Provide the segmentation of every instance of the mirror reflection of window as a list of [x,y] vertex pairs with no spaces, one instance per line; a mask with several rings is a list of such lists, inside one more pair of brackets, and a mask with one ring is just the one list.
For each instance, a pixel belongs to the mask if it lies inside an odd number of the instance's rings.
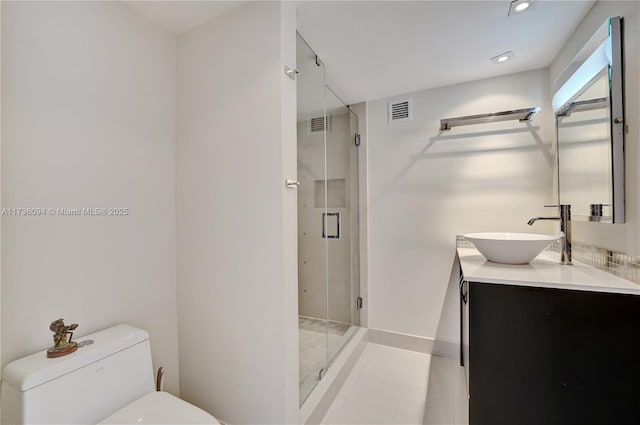
[[601,220],[601,217],[611,217],[612,178],[611,161],[609,90],[609,74],[607,68],[599,78],[572,103],[564,114],[558,117],[558,149],[560,204],[572,204],[573,215],[588,216],[593,221]]

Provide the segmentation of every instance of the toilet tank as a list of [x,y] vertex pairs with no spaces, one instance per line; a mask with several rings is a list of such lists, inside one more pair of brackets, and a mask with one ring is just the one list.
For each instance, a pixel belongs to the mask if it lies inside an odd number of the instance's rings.
[[154,390],[154,380],[148,332],[123,324],[121,324],[75,340],[79,343],[92,340],[92,344],[81,346],[76,352],[60,358],[50,359],[46,357],[46,350],[17,360],[7,365],[2,372],[1,406],[2,424],[95,424],[133,401]]

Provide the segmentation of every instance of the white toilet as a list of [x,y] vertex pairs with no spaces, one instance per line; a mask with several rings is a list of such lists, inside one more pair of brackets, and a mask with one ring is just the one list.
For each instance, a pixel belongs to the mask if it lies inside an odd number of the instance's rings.
[[[81,338],[77,341],[81,346],[76,352],[64,357],[49,359],[44,351],[16,360],[5,367],[2,374],[1,406],[2,424],[145,424],[220,424],[215,418],[203,410],[165,392],[155,392],[149,337],[146,331],[122,324]],[[83,346],[83,342],[93,340],[93,343]]]

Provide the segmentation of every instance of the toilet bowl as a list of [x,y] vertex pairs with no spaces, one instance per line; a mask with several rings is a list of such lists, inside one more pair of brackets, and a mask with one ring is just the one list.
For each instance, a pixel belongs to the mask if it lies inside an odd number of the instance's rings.
[[80,347],[76,352],[60,358],[47,358],[45,350],[7,364],[2,373],[2,387],[0,394],[2,424],[151,424],[219,424],[215,417],[201,409],[166,392],[155,391],[149,336],[146,331],[122,324],[82,337],[77,341]]

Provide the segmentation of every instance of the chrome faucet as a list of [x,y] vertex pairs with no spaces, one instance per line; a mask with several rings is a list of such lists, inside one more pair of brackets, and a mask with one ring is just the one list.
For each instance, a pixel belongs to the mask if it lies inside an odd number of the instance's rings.
[[566,204],[562,204],[560,205],[547,205],[544,207],[555,207],[559,208],[559,217],[533,217],[528,221],[528,225],[532,225],[539,220],[556,220],[560,221],[560,234],[562,247],[560,263],[564,265],[572,265],[571,229],[571,218],[570,205]]

